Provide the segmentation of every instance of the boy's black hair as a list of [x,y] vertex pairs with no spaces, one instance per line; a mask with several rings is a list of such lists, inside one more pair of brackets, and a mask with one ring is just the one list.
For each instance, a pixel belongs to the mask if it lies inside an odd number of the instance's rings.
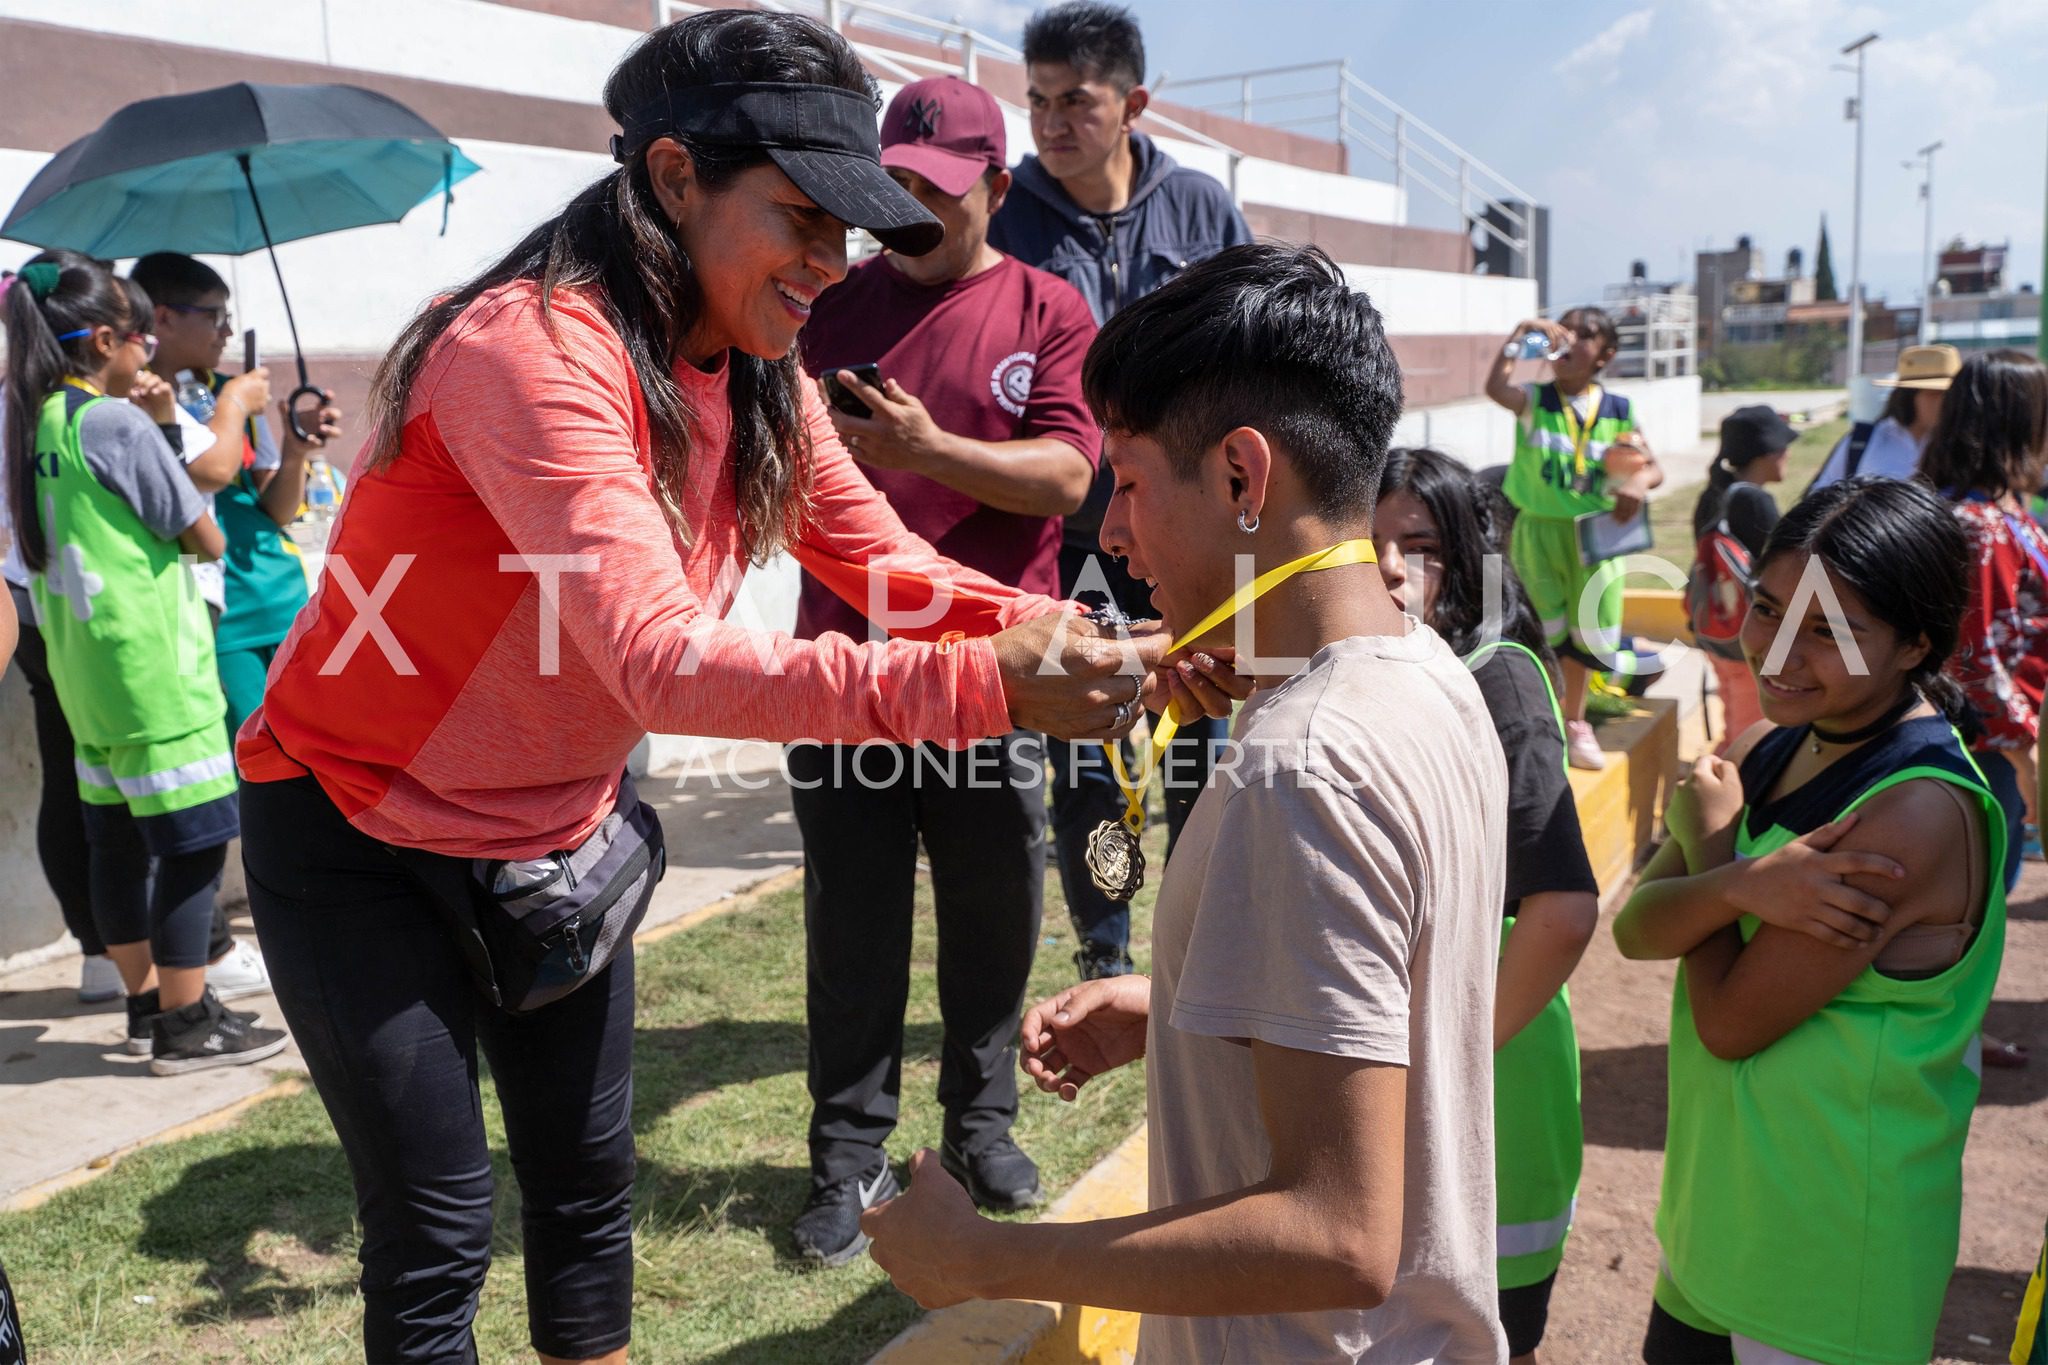
[[1366,295],[1351,290],[1332,259],[1317,247],[1257,243],[1234,247],[1204,261],[1110,319],[1086,354],[1083,379],[1087,401],[1106,430],[1156,439],[1181,477],[1193,478],[1204,454],[1238,426],[1258,429],[1290,456],[1321,515],[1370,518],[1393,430],[1402,412],[1401,375],[1378,313]]
[[179,253],[159,252],[141,257],[132,268],[128,277],[143,288],[156,305],[190,305],[209,293],[229,293],[229,286],[217,272],[199,260]]
[[1040,63],[1070,66],[1087,78],[1104,80],[1125,94],[1145,81],[1145,55],[1139,25],[1127,7],[1097,0],[1072,0],[1034,14],[1023,29],[1022,48],[1027,66]]
[[1610,315],[1602,308],[1592,305],[1582,305],[1569,310],[1559,317],[1559,324],[1577,332],[1590,331],[1600,338],[1604,348],[1610,351],[1618,350],[1619,342],[1618,329]]

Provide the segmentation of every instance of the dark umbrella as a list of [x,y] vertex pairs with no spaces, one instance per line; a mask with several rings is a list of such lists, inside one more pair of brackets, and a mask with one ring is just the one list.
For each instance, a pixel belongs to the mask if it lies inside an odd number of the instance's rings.
[[364,225],[399,221],[410,209],[438,193],[443,199],[443,231],[454,184],[480,168],[415,112],[382,94],[351,86],[242,84],[140,101],[119,109],[94,132],[59,151],[31,182],[0,226],[0,236],[44,247],[62,247],[107,260],[162,251],[238,255],[266,248],[278,280],[297,361],[299,385],[287,401],[294,431],[306,437],[298,412],[301,398],[322,393],[310,383],[274,244]]

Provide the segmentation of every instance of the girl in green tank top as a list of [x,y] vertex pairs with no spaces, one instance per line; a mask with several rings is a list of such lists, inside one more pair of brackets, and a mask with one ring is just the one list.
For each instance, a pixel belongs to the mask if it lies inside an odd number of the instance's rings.
[[1959,1240],[1962,1153],[1979,1085],[1978,1035],[2002,954],[2004,820],[1952,723],[1962,699],[1939,670],[1953,650],[1968,597],[1968,550],[1945,505],[1918,484],[1857,478],[1821,488],[1779,522],[1761,558],[1743,641],[1767,717],[1723,759],[1703,757],[1674,792],[1665,814],[1670,832],[1614,926],[1619,947],[1632,959],[1682,959],[1672,1008],[1668,1137],[1656,1229],[1664,1257],[1643,1352],[1646,1361],[1812,1361],[1920,1365],[1928,1359]]
[[1551,681],[1552,661],[1523,587],[1501,551],[1499,499],[1462,466],[1434,449],[1391,450],[1379,489],[1375,533],[1383,579],[1405,610],[1428,623],[1473,669],[1502,745],[1509,775],[1506,899],[1494,1010],[1494,1087],[1498,1305],[1513,1362],[1530,1365],[1545,1333],[1549,1301],[1575,1210],[1584,1147],[1579,1104],[1579,1057],[1566,983],[1598,924],[1597,884],[1584,848],[1567,774],[1564,724]]

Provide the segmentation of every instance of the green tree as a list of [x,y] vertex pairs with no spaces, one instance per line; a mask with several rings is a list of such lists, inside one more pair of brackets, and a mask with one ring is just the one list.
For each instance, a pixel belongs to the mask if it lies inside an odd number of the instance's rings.
[[1820,222],[1820,229],[1815,264],[1815,297],[1817,301],[1836,301],[1839,297],[1834,276],[1829,240],[1824,213]]

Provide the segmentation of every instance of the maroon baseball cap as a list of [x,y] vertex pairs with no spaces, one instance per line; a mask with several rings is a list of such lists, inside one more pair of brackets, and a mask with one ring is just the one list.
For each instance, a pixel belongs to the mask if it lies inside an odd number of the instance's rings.
[[919,174],[948,196],[962,197],[987,170],[1006,166],[1006,140],[1003,116],[994,98],[980,87],[953,75],[918,80],[900,89],[884,113],[880,133],[882,167],[904,169]]

